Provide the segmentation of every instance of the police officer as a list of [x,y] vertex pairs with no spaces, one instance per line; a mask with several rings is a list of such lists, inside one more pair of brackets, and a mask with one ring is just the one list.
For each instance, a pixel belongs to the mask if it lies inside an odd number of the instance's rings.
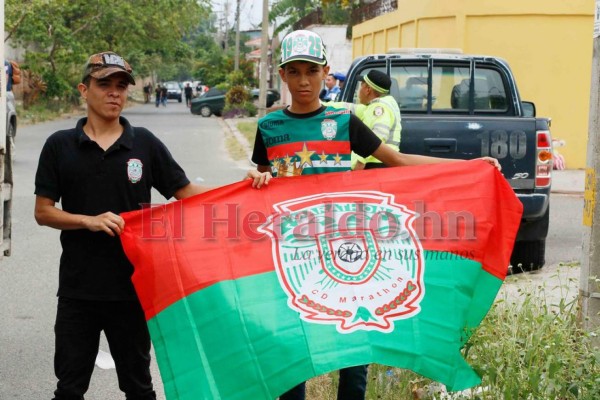
[[[359,100],[361,104],[352,106],[354,112],[383,142],[394,150],[399,151],[401,131],[401,117],[398,105],[394,97],[390,95],[391,79],[387,74],[377,70],[371,70],[367,74],[360,77],[361,85],[359,92]],[[383,163],[371,155],[365,159],[357,155],[354,170],[377,168],[384,167]]]

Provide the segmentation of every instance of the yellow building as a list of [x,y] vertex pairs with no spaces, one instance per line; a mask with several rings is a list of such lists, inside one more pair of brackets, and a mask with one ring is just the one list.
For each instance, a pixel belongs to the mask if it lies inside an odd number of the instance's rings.
[[354,26],[352,37],[353,57],[377,53],[385,53],[388,49],[400,47],[443,48],[460,48],[465,54],[481,54],[501,57],[507,61],[513,70],[522,99],[535,102],[538,116],[549,117],[553,120],[551,130],[554,138],[564,140],[567,144],[558,150],[565,156],[567,168],[585,168],[586,162],[591,73],[595,0],[398,0],[398,10]]

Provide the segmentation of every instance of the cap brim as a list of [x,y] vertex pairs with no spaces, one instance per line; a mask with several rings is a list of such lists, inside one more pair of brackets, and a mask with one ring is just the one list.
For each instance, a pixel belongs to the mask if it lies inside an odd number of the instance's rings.
[[102,79],[117,73],[121,73],[127,76],[127,78],[130,84],[135,85],[135,81],[133,77],[130,73],[126,71],[121,68],[115,67],[104,68],[93,72],[88,75],[97,79]]
[[288,58],[288,59],[278,65],[281,67],[286,64],[290,62],[297,61],[302,61],[314,63],[320,65],[325,65],[328,61],[325,59],[314,57],[303,55],[296,55],[298,56],[293,56]]

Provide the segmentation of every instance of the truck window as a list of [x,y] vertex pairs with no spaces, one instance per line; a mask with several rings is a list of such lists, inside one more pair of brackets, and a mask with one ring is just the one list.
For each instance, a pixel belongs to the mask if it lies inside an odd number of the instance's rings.
[[390,93],[396,100],[401,110],[410,110],[419,111],[427,109],[427,95],[428,79],[427,64],[422,65],[406,66],[400,66],[396,65],[392,66],[390,75],[392,83]]
[[[449,66],[441,65],[439,66],[434,66],[432,76],[432,96],[435,100],[432,106],[432,110],[462,112],[469,112],[469,95],[470,87],[469,66]],[[506,92],[502,78],[499,72],[493,69],[481,68],[477,68],[475,72],[474,83],[474,111],[477,112],[502,112],[507,110]]]

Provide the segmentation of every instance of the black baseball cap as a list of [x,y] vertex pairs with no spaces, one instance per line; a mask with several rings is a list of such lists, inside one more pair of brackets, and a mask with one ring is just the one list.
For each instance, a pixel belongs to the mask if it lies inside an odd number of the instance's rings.
[[380,93],[388,93],[391,87],[391,81],[390,77],[386,74],[380,71],[376,70],[371,70],[365,75],[360,76],[358,79],[359,81],[363,81],[372,88],[376,91]]

